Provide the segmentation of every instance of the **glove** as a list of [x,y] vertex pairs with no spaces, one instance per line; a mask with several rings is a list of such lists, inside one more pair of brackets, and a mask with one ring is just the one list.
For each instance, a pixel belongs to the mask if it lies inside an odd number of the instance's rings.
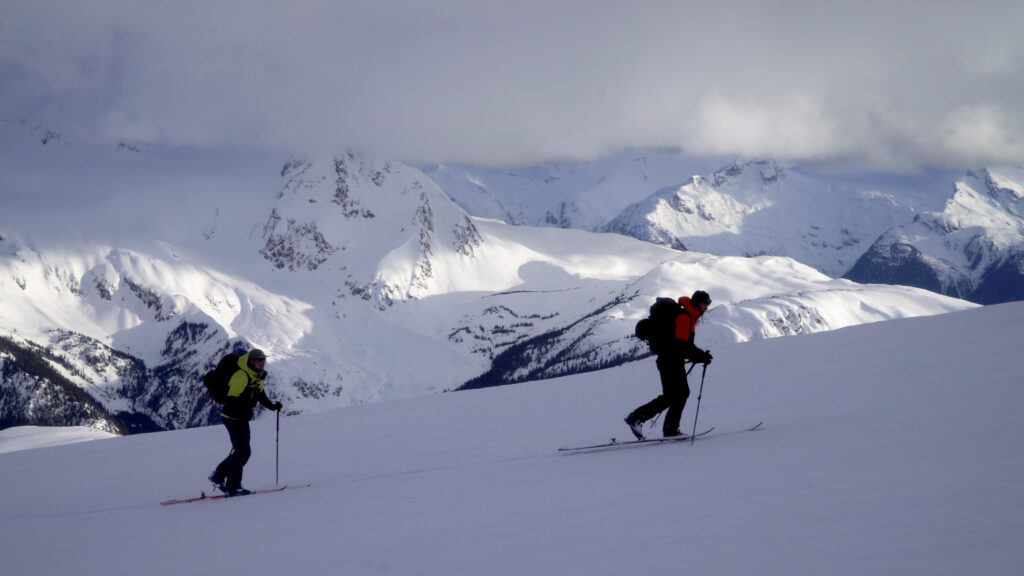
[[707,351],[704,351],[704,358],[699,362],[708,365],[712,362],[713,358],[713,357],[708,349]]
[[276,411],[280,411],[283,407],[282,403],[278,401],[279,402],[275,402],[271,408],[271,410]]

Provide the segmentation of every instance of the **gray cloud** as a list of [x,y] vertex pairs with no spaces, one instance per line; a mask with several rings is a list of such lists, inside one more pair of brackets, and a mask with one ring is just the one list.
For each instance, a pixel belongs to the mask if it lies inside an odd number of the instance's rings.
[[624,147],[677,147],[693,155],[765,156],[823,163],[857,160],[888,169],[907,169],[926,164],[969,166],[985,163],[1023,163],[1024,155],[1024,3],[1009,1],[766,2],[457,0],[183,2],[0,0],[0,115],[51,123],[75,138],[130,139],[198,147],[246,146],[300,150],[345,146],[416,162],[526,163],[556,159],[587,159]]

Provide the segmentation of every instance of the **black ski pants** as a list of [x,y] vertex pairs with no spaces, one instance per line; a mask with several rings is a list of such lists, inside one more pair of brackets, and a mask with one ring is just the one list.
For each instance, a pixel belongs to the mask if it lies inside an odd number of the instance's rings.
[[229,435],[232,447],[231,452],[223,461],[219,463],[215,471],[216,478],[223,479],[226,486],[229,490],[236,490],[240,488],[244,467],[251,455],[250,442],[250,427],[248,421],[222,418]]
[[658,356],[656,364],[659,371],[662,389],[662,394],[646,404],[639,407],[630,414],[629,419],[641,423],[650,419],[667,409],[663,427],[664,433],[673,434],[678,431],[683,411],[687,400],[690,394],[684,360],[682,356],[665,355]]

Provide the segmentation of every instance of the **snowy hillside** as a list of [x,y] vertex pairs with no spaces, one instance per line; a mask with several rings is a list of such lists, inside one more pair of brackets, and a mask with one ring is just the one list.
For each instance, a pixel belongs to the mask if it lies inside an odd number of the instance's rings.
[[[724,433],[695,442],[566,455],[557,448],[629,435],[620,418],[657,393],[656,370],[649,359],[594,373],[539,382],[281,417],[279,434],[269,413],[253,424],[253,453],[244,481],[251,488],[273,486],[278,463],[280,483],[294,487],[277,494],[167,506],[159,501],[193,495],[208,487],[204,477],[229,448],[225,431],[215,426],[16,451],[11,446],[27,442],[16,430],[0,431],[0,534],[0,561],[4,574],[43,576],[71,574],[374,574],[604,574],[649,573],[833,575],[1014,575],[1024,571],[1019,545],[1024,537],[1024,469],[1018,351],[1024,332],[1024,304],[1012,303],[934,316],[855,326],[836,331],[717,347],[704,382],[698,426]],[[210,538],[225,526],[240,526],[253,546],[235,554]],[[683,419],[684,430],[694,426],[699,375]],[[763,420],[759,432],[728,434]]]
[[[474,386],[517,382],[603,368],[645,356],[647,350],[632,336],[633,326],[657,296],[684,296],[701,287],[716,299],[704,331],[715,345],[834,329],[855,324],[966,309],[973,305],[918,290],[835,280],[787,258],[724,258],[696,252],[682,253],[620,235],[520,226],[468,216],[437,184],[414,166],[350,153],[288,159],[271,168],[267,157],[234,153],[220,157],[149,147],[78,151],[74,145],[51,142],[4,156],[11,178],[0,223],[0,327],[10,352],[0,354],[4,386],[0,401],[0,419],[6,426],[57,423],[34,416],[29,407],[85,403],[62,423],[138,432],[216,423],[217,408],[204,401],[199,379],[225,351],[256,345],[269,352],[269,390],[292,414],[456,389],[471,381]],[[47,373],[26,367],[25,357],[41,357]],[[76,400],[76,387],[89,395]]]

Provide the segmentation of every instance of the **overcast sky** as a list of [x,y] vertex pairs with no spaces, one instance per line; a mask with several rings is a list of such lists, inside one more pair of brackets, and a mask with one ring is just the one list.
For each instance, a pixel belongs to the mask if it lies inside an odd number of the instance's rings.
[[0,0],[0,118],[29,120],[58,130],[68,139],[132,140],[198,147],[253,147],[302,151],[348,146],[411,162],[464,162],[506,165],[597,157],[624,147],[671,147],[692,155],[763,156],[803,161],[867,161],[879,168],[903,170],[929,164],[957,167],[1024,162],[1024,1],[702,1],[506,0],[240,1]]

